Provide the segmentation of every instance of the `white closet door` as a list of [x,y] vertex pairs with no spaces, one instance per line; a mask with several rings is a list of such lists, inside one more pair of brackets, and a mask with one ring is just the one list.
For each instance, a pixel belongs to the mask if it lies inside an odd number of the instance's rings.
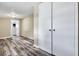
[[51,53],[51,31],[48,30],[51,29],[51,3],[41,3],[39,6],[39,15],[38,28],[38,45],[41,49],[50,53]]
[[74,33],[75,30],[74,31],[75,28],[75,3],[73,2],[64,2],[66,3],[62,2],[54,2],[53,5],[52,9],[53,8],[52,12],[53,10],[53,29],[55,29],[55,31],[53,31],[53,54],[59,56],[73,56],[75,52],[74,53],[75,45],[74,47],[75,43],[75,39],[74,41],[75,36],[74,38],[75,34],[75,31]]

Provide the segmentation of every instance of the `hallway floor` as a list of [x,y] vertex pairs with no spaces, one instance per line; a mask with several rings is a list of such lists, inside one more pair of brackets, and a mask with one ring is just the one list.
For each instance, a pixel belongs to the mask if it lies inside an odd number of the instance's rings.
[[19,37],[14,36],[13,38],[4,39],[0,39],[0,56],[49,56],[51,55],[46,52],[38,48],[35,48],[33,45],[33,40],[27,38]]

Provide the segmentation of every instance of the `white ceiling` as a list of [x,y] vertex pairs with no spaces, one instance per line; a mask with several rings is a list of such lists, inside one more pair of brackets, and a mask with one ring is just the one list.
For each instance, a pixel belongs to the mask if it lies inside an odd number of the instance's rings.
[[33,6],[38,5],[40,3],[38,2],[0,2],[0,17],[10,13],[12,12],[16,12],[15,13],[23,16],[27,16],[32,15],[33,11]]

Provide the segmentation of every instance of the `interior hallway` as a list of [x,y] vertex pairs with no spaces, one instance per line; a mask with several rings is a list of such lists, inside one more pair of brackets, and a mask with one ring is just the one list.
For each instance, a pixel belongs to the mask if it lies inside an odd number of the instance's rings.
[[26,38],[22,37],[18,37],[14,36],[11,40],[11,38],[5,39],[0,39],[0,56],[49,56],[51,55],[46,52],[38,48],[35,48],[33,45],[33,40]]

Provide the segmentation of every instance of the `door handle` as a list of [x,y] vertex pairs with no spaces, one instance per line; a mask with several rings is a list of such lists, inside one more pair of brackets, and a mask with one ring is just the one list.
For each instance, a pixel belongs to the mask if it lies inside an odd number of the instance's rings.
[[48,30],[51,31],[51,29]]
[[55,29],[52,30],[55,31]]
[[[52,29],[49,29],[49,31],[52,31],[53,30]],[[53,31],[56,31],[55,30],[54,28]]]

